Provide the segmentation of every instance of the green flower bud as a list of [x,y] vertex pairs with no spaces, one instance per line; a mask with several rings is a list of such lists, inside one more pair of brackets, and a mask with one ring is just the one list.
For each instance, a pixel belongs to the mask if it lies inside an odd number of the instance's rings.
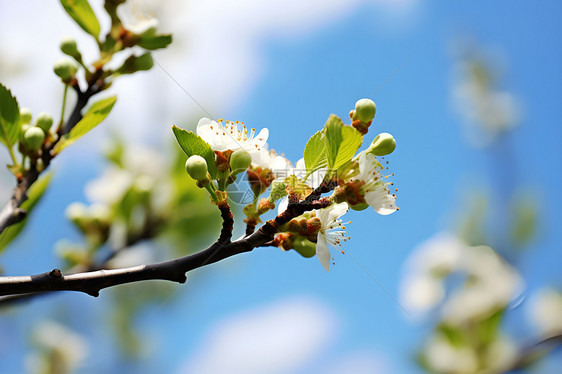
[[351,209],[357,211],[361,211],[366,209],[370,206],[366,203],[360,203],[353,205],[349,205]]
[[371,153],[376,156],[384,156],[390,154],[395,150],[396,146],[396,141],[391,134],[387,133],[382,133],[377,135],[368,149],[367,152]]
[[250,166],[252,159],[249,153],[242,149],[238,149],[231,154],[230,161],[230,166],[233,174],[238,174],[246,170]]
[[41,112],[38,116],[36,122],[36,126],[43,130],[46,134],[48,133],[53,123],[53,119],[51,115],[50,114],[45,112]]
[[269,201],[273,203],[274,203],[278,200],[287,195],[286,188],[284,181],[281,179],[276,179],[271,183],[270,188],[271,186]]
[[20,109],[20,124],[27,124],[31,122],[32,117],[32,113],[30,109],[28,108],[23,107],[21,108]]
[[305,238],[299,236],[299,237],[294,238],[292,245],[293,249],[294,249],[300,254],[304,257],[307,258],[313,257],[316,253],[316,244]]
[[26,130],[33,126],[27,124],[23,124],[21,127],[21,129],[19,141],[23,143],[24,141],[24,137]]
[[76,59],[81,60],[81,55],[77,48],[77,46],[76,42],[73,38],[69,37],[65,37],[61,42],[60,47],[61,51],[67,55],[68,55]]
[[355,114],[356,118],[362,122],[366,123],[370,121],[375,117],[376,111],[376,106],[374,102],[369,99],[365,98],[357,101],[355,105]]
[[202,157],[197,155],[192,155],[194,156],[189,157],[185,165],[187,173],[195,180],[199,181],[208,180],[207,176],[208,168],[206,160]]
[[55,63],[54,67],[54,71],[56,75],[60,77],[65,84],[69,84],[73,80],[75,75],[77,71],[77,66],[74,61],[67,58],[62,58]]
[[31,151],[37,151],[42,145],[45,138],[45,134],[40,128],[31,126],[25,131],[23,141],[24,145]]

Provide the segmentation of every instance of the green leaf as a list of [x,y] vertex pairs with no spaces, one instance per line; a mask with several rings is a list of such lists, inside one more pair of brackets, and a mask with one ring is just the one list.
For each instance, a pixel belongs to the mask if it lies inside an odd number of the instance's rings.
[[97,39],[99,35],[100,31],[100,25],[96,16],[92,9],[87,0],[60,0],[62,5],[66,11],[75,21],[82,29]]
[[146,53],[140,56],[131,55],[124,61],[123,65],[116,70],[116,73],[121,74],[132,74],[138,71],[149,70],[153,67],[154,63],[150,53]]
[[[45,175],[34,183],[29,190],[28,195],[28,199],[21,204],[21,208],[25,210],[29,215],[46,191],[51,179],[51,173]],[[0,253],[17,237],[24,228],[29,218],[25,218],[24,220],[5,229],[0,235]]]
[[80,121],[74,126],[70,132],[60,139],[54,149],[54,153],[58,153],[76,141],[100,123],[108,116],[116,101],[116,95],[102,100],[101,100],[92,105]]
[[332,168],[337,170],[346,163],[350,161],[360,147],[362,143],[363,139],[363,135],[358,131],[354,128],[349,126],[343,126],[342,129],[342,137],[343,139],[339,147],[337,156]]
[[16,99],[6,87],[0,84],[0,141],[10,149],[18,140],[21,126],[19,124],[19,107]]
[[340,146],[343,140],[342,133],[343,122],[340,118],[333,114],[331,114],[325,125],[324,130],[326,138],[326,142],[327,164],[328,169],[333,169],[334,167]]
[[194,155],[198,155],[204,158],[207,162],[208,169],[209,173],[213,179],[216,178],[217,174],[215,158],[215,154],[210,145],[204,141],[201,137],[192,132],[173,126],[172,129],[180,146],[189,158]]
[[137,43],[137,45],[148,50],[154,50],[164,48],[169,45],[172,41],[172,34],[166,34],[156,35],[156,28],[151,28],[139,36],[139,40]]
[[308,175],[321,168],[327,166],[326,143],[326,139],[323,131],[319,131],[312,136],[308,141],[305,147],[304,154],[304,159],[307,170]]

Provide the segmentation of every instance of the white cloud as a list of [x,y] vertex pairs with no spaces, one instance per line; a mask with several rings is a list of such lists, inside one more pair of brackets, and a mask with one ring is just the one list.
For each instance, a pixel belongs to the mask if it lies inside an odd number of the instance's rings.
[[[264,67],[262,47],[266,38],[296,38],[321,29],[347,16],[361,6],[368,3],[378,4],[380,9],[390,14],[403,14],[412,9],[419,0],[333,0],[328,2],[321,0],[276,0],[272,1],[250,0],[229,1],[213,0],[186,2],[177,0],[159,1],[133,1],[141,13],[154,14],[159,20],[160,30],[174,34],[174,42],[166,51],[157,51],[154,55],[157,66],[150,72],[118,80],[112,89],[118,93],[119,100],[110,121],[129,130],[131,138],[146,139],[154,128],[167,136],[170,123],[179,121],[187,113],[194,115],[205,114],[201,106],[213,117],[220,117],[223,112],[243,101],[259,78]],[[62,37],[69,34],[75,36],[87,61],[95,56],[95,43],[74,25],[58,3],[35,0],[24,2],[12,2],[0,15],[0,32],[7,35],[0,48],[5,56],[12,56],[18,61],[2,70],[7,71],[24,61],[29,68],[16,77],[8,77],[8,81],[25,104],[36,113],[43,109],[57,114],[63,89],[52,71],[52,64],[62,55],[58,50],[58,43]],[[99,3],[93,1],[94,8],[101,14]],[[107,19],[100,17],[101,22],[107,24]],[[198,103],[187,95],[184,88]]]
[[247,374],[258,373],[287,373],[302,367],[315,358],[334,341],[338,328],[337,320],[330,309],[309,297],[294,297],[265,306],[256,308],[228,318],[216,324],[208,333],[197,352],[181,367],[178,373],[196,373],[200,374],[211,373]]

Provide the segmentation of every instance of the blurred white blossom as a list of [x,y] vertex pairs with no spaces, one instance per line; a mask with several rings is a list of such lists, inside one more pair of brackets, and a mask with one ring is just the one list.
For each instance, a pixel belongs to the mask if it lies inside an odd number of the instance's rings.
[[452,95],[455,107],[465,121],[467,138],[472,145],[480,147],[489,145],[501,134],[512,129],[519,123],[521,115],[521,105],[517,98],[511,93],[494,87],[494,77],[490,69],[485,63],[474,58],[467,58],[457,63],[455,82]]
[[32,336],[32,340],[37,346],[39,350],[30,354],[26,359],[26,366],[29,373],[46,373],[48,368],[56,368],[57,373],[71,373],[75,371],[81,362],[87,355],[89,349],[86,341],[80,336],[61,324],[51,321],[44,321],[34,329]]
[[492,248],[485,246],[470,247],[451,234],[441,233],[416,248],[406,264],[406,272],[402,287],[402,299],[406,308],[414,312],[427,312],[445,299],[445,278],[452,273],[459,273],[465,278],[461,286],[455,289],[444,303],[441,312],[444,319],[449,323],[460,324],[471,319],[488,315],[505,307],[522,293],[524,284],[523,280],[517,271],[503,260]]
[[475,373],[478,367],[478,358],[474,351],[468,346],[454,346],[442,336],[434,336],[427,344],[425,350],[425,355],[428,365],[437,372],[448,373]]
[[532,321],[538,329],[540,334],[545,337],[562,333],[562,293],[552,289],[544,289],[539,292],[532,300],[530,307],[530,317]]

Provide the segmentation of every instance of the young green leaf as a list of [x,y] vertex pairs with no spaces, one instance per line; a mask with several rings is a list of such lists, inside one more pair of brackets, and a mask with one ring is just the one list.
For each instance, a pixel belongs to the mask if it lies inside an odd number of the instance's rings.
[[17,141],[20,133],[19,115],[19,107],[16,99],[6,87],[0,84],[0,141],[10,149]]
[[[29,214],[39,201],[46,191],[51,179],[51,175],[49,172],[35,182],[31,187],[28,193],[28,199],[22,203],[21,208],[25,210]],[[28,220],[27,218],[22,221],[6,228],[0,235],[0,253],[15,239],[24,228]]]
[[358,131],[355,128],[348,126],[341,127],[342,141],[339,147],[337,156],[333,165],[332,168],[337,170],[346,163],[350,161],[360,147],[362,143],[363,139],[363,135]]
[[99,35],[100,31],[100,25],[96,16],[87,0],[60,0],[62,5],[66,11],[75,21],[82,29],[97,39]]
[[208,169],[209,173],[213,179],[216,178],[217,174],[215,158],[215,154],[209,144],[204,141],[201,137],[192,132],[173,126],[172,129],[180,146],[189,158],[194,155],[198,155],[204,158],[207,162]]
[[80,121],[74,126],[70,132],[60,139],[54,149],[54,153],[58,153],[73,143],[92,129],[104,120],[110,112],[116,101],[116,95],[102,100],[101,100],[92,105]]
[[124,62],[121,67],[120,66],[114,73],[121,74],[132,74],[138,71],[149,70],[153,67],[154,63],[150,53],[146,53],[139,56],[132,55],[127,58]]
[[148,50],[154,50],[164,48],[172,42],[172,35],[168,34],[156,34],[156,29],[150,29],[145,32],[139,36],[139,40],[137,45]]
[[323,131],[317,131],[308,141],[305,147],[304,153],[304,157],[305,165],[307,169],[307,174],[310,174],[319,169],[327,165],[326,144],[326,139]]
[[324,130],[326,138],[327,164],[328,169],[333,169],[337,158],[340,146],[343,140],[342,134],[343,122],[340,118],[333,114],[331,114],[325,125]]

